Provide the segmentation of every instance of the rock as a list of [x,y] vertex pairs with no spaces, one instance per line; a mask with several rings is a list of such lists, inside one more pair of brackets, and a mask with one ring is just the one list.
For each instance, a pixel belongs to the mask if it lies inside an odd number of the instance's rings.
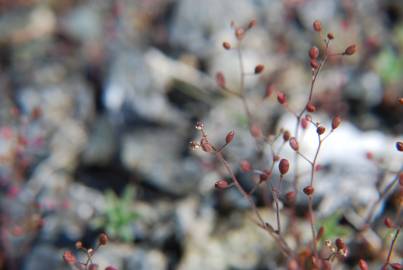
[[33,248],[33,249],[27,257],[25,264],[23,269],[30,270],[53,269],[68,269],[67,265],[63,262],[62,257],[62,253],[51,246],[46,244],[42,244]]
[[167,269],[167,259],[165,255],[161,251],[154,249],[135,248],[137,249],[127,258],[127,269],[145,270],[152,269],[159,270],[163,270]]

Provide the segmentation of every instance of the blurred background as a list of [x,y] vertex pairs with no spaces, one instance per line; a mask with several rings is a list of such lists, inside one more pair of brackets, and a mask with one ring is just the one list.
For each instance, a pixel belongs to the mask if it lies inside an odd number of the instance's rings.
[[[193,125],[198,119],[203,121],[212,142],[222,143],[228,131],[234,130],[236,135],[227,156],[236,171],[241,159],[253,160],[255,143],[247,128],[247,121],[239,99],[219,90],[214,79],[216,72],[222,71],[229,86],[236,91],[240,87],[237,53],[222,49],[223,40],[235,44],[231,20],[242,26],[255,18],[258,25],[245,36],[243,51],[246,71],[252,72],[256,64],[265,64],[263,74],[246,78],[247,100],[265,136],[293,126],[292,117],[271,97],[265,97],[266,89],[274,87],[286,93],[291,107],[300,110],[305,105],[311,77],[308,50],[313,45],[320,47],[320,37],[312,29],[312,21],[321,19],[324,30],[335,34],[330,51],[341,52],[349,45],[356,43],[359,51],[353,57],[332,57],[317,82],[313,99],[318,109],[314,116],[328,126],[332,116],[340,115],[344,122],[324,146],[318,161],[324,169],[319,172],[317,209],[319,222],[327,225],[329,240],[341,236],[348,238],[351,252],[344,262],[337,263],[337,269],[353,269],[358,258],[365,257],[376,266],[383,261],[377,257],[383,240],[389,241],[388,231],[380,225],[373,237],[358,240],[354,236],[354,217],[365,215],[367,205],[377,200],[380,191],[403,165],[403,157],[395,149],[395,142],[403,138],[403,110],[396,100],[403,95],[403,1],[393,0],[86,0],[0,0],[0,269],[69,269],[62,259],[63,250],[74,249],[74,243],[81,239],[86,247],[93,246],[100,232],[106,232],[112,241],[97,252],[94,260],[101,266],[113,265],[121,269],[210,269],[284,269],[275,243],[250,221],[247,202],[233,188],[224,192],[213,189],[215,181],[226,176],[210,155],[189,150],[188,143],[199,136]],[[397,188],[380,207],[373,219],[379,225],[387,213],[395,213],[398,195]],[[317,148],[308,129],[303,150],[309,156]],[[274,212],[258,202],[268,220],[274,221]],[[396,248],[394,258],[401,259],[403,248],[401,241]],[[310,239],[309,224],[301,217],[301,224]],[[292,158],[292,152],[285,148],[284,156]],[[248,186],[248,176],[240,174],[244,181]]]

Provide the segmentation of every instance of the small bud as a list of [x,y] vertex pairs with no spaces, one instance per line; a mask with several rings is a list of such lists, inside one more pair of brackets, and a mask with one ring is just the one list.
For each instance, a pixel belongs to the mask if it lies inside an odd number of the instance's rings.
[[190,150],[196,150],[200,148],[200,145],[194,141],[192,141],[189,143],[189,147],[192,149]]
[[290,133],[287,129],[283,134],[283,139],[285,142],[289,140],[291,135],[290,134]]
[[286,174],[288,172],[290,165],[289,166],[289,161],[286,159],[281,159],[280,163],[279,164],[279,170],[281,174],[282,175]]
[[250,128],[250,132],[251,134],[254,138],[258,138],[262,136],[262,132],[260,128],[255,124],[252,124]]
[[259,175],[260,184],[261,183],[265,181],[270,178],[272,174],[271,171],[267,170],[264,170],[262,174]]
[[198,121],[195,126],[195,129],[198,130],[202,130],[204,128],[204,124],[202,122]]
[[396,147],[398,151],[403,151],[403,142],[400,142],[400,141],[396,143]]
[[393,263],[389,265],[395,270],[401,270],[402,269],[402,265],[399,263]]
[[373,160],[374,156],[375,155],[371,152],[369,151],[365,153],[367,159],[369,160]]
[[289,142],[290,146],[294,151],[298,151],[299,147],[299,145],[297,139],[295,137],[291,137],[293,138],[290,138]]
[[238,40],[239,40],[243,39],[244,35],[245,32],[243,28],[238,27],[238,28],[235,29],[235,35]]
[[288,192],[287,192],[285,196],[286,196],[287,201],[291,203],[295,202],[296,197],[296,193],[292,191]]
[[227,181],[223,180],[220,180],[215,183],[215,188],[218,189],[223,190],[229,187],[229,185]]
[[102,232],[99,236],[98,240],[100,245],[105,245],[107,244],[109,239],[107,235],[108,234],[103,233]]
[[208,142],[207,138],[203,137],[200,142],[200,145],[203,151],[209,153],[213,151],[213,149],[209,142]]
[[337,116],[333,118],[332,123],[332,129],[336,129],[340,124],[341,122],[341,118],[338,116]]
[[316,32],[320,32],[322,30],[322,26],[320,21],[319,20],[315,20],[313,23],[313,28]]
[[316,236],[316,240],[319,241],[322,237],[324,233],[324,231],[325,231],[323,226],[321,226]]
[[314,69],[320,68],[319,67],[319,63],[314,59],[313,58],[310,62],[311,67]]
[[329,248],[333,245],[332,244],[330,240],[325,240],[325,246]]
[[223,44],[222,44],[225,49],[227,50],[231,49],[231,44],[228,42],[223,42]]
[[226,136],[225,141],[226,141],[226,145],[227,144],[231,143],[233,139],[235,134],[234,131],[230,131]]
[[361,259],[360,259],[358,263],[358,265],[360,269],[361,270],[366,270],[370,269],[368,267],[368,265],[365,260]]
[[77,241],[75,244],[76,249],[80,249],[84,246],[83,245],[81,241]]
[[254,70],[255,75],[256,74],[260,74],[264,69],[264,65],[260,64],[256,66]]
[[312,59],[317,59],[319,55],[319,50],[318,48],[314,46],[315,47],[312,47],[309,51],[309,57]]
[[245,160],[242,160],[240,163],[240,167],[242,172],[247,173],[245,172],[250,172],[252,168],[252,167],[249,161]]
[[304,193],[309,196],[313,194],[314,193],[314,189],[313,187],[309,185],[310,186],[306,186],[303,190]]
[[217,85],[222,88],[225,88],[226,86],[225,78],[222,72],[217,72],[216,75],[216,77],[215,77]]
[[317,129],[317,133],[320,135],[322,135],[325,131],[326,130],[325,127],[321,126],[318,126]]
[[76,263],[77,261],[76,257],[75,257],[71,251],[65,251],[63,255],[63,258],[66,263],[72,265]]
[[248,25],[248,29],[250,29],[256,26],[256,20],[254,19],[250,21]]
[[336,246],[338,250],[343,250],[347,247],[346,246],[343,240],[339,238],[337,238],[335,242]]
[[357,47],[354,43],[353,45],[348,46],[345,50],[343,54],[345,55],[349,55],[350,56],[354,54],[355,54],[356,50],[357,52]]
[[308,127],[308,123],[309,123],[307,119],[306,118],[302,118],[301,121],[301,126],[304,130],[305,129]]
[[278,92],[277,95],[277,99],[280,104],[285,104],[287,101],[285,94],[282,92]]
[[384,220],[384,222],[385,226],[389,228],[393,228],[395,227],[393,221],[388,217],[387,216]]
[[334,34],[331,32],[330,31],[327,35],[327,36],[329,40],[333,40],[334,38]]
[[315,112],[316,111],[316,107],[311,103],[309,102],[306,107],[306,110],[311,113]]
[[401,106],[402,104],[403,106],[403,96],[402,98],[398,98],[400,99],[398,100]]

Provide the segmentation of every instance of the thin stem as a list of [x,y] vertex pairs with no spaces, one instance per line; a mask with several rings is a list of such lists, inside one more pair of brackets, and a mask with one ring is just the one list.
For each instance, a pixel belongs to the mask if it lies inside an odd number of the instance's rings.
[[400,232],[400,228],[398,228],[395,233],[389,248],[388,255],[386,260],[383,266],[384,269],[386,269],[386,266],[389,265],[391,257],[394,247],[396,241],[398,237]]

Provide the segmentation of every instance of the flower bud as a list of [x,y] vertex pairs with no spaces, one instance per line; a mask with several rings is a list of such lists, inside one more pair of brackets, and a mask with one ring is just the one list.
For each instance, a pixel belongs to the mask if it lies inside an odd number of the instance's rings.
[[393,221],[388,217],[387,216],[384,220],[384,222],[385,226],[389,228],[393,228],[395,227]]
[[286,159],[281,159],[280,163],[279,164],[279,170],[281,174],[282,175],[286,174],[288,172],[289,168],[290,164],[289,166],[289,161]]
[[233,139],[235,134],[234,131],[230,131],[226,136],[225,141],[226,141],[226,145],[227,144],[231,143]]
[[337,238],[335,242],[336,246],[338,250],[343,250],[347,247],[346,246],[343,240],[339,238]]
[[320,32],[322,30],[322,26],[320,21],[319,20],[315,20],[313,23],[313,28],[316,32]]
[[310,62],[311,67],[314,69],[315,69],[319,68],[319,64],[316,59],[312,59]]
[[223,42],[223,44],[222,44],[225,49],[227,50],[231,49],[231,44],[228,42]]
[[277,95],[277,99],[280,104],[285,104],[287,101],[285,94],[282,92],[278,92]]
[[337,116],[333,118],[332,123],[332,129],[336,129],[340,124],[341,122],[341,118],[338,116]]
[[221,88],[225,88],[226,86],[225,78],[222,72],[217,72],[216,75],[216,77],[215,77],[217,85]]
[[321,126],[318,126],[317,129],[317,133],[320,135],[322,135],[325,131],[326,130],[325,127]]
[[309,185],[310,186],[306,186],[303,190],[304,193],[309,196],[313,194],[314,193],[314,189],[313,187]]
[[330,31],[327,35],[327,36],[329,40],[333,40],[334,38],[334,34],[331,32]]
[[403,151],[403,142],[398,141],[396,144],[396,147],[398,151]]
[[289,142],[290,146],[294,151],[298,151],[299,147],[299,145],[297,139],[295,137],[291,137],[293,138],[290,138]]
[[76,249],[80,249],[84,246],[83,245],[81,241],[77,241],[75,244]]
[[368,267],[368,265],[365,260],[361,259],[360,259],[358,263],[358,265],[360,269],[361,270],[366,270],[370,269]]
[[318,48],[314,46],[315,47],[312,47],[309,51],[309,57],[312,59],[317,59],[319,55],[319,50]]
[[345,55],[349,55],[350,56],[354,54],[355,54],[356,50],[357,52],[357,47],[354,43],[353,45],[348,46],[345,50],[343,54]]
[[262,73],[263,69],[264,71],[264,65],[260,64],[256,66],[254,70],[255,75],[256,74],[258,74]]
[[215,188],[218,189],[223,190],[229,187],[229,185],[227,181],[223,180],[220,180],[215,183]]
[[209,142],[208,142],[207,138],[203,137],[200,142],[200,145],[203,151],[209,153],[213,151],[213,149]]
[[290,134],[290,133],[287,129],[283,134],[283,139],[285,142],[289,140],[291,135]]
[[311,103],[309,102],[306,107],[306,109],[307,111],[312,113],[316,111],[316,107]]
[[242,172],[247,173],[245,172],[250,172],[252,168],[252,167],[249,161],[245,160],[242,160],[240,163],[240,167]]

